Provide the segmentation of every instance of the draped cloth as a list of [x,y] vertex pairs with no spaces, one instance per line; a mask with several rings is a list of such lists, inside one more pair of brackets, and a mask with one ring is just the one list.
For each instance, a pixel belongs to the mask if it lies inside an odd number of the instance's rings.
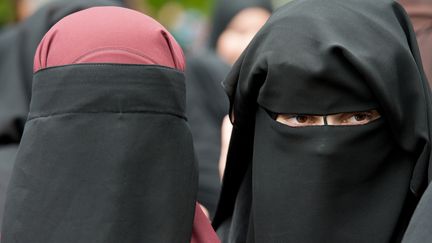
[[[416,205],[429,183],[431,151],[431,122],[432,117],[430,93],[422,67],[414,32],[407,16],[402,7],[394,1],[352,0],[331,0],[319,1],[306,0],[291,2],[275,11],[233,67],[223,84],[230,98],[233,128],[220,200],[213,223],[214,227],[224,231],[223,236],[227,242],[400,242]],[[362,126],[339,126],[291,127],[277,122],[274,115],[327,115],[378,110],[382,117]]]

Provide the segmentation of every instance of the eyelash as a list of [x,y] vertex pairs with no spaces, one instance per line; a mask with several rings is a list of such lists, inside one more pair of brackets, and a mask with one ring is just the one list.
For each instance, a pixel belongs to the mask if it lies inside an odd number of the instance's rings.
[[[289,123],[291,123],[290,119],[295,119],[295,121],[292,121],[292,125],[295,126],[300,125],[298,126],[307,125],[313,125],[319,123],[320,123],[321,119],[320,117],[318,118],[315,116],[299,114],[297,115],[290,115],[283,119]],[[304,118],[307,120],[301,121],[299,120],[299,118]]]
[[[373,119],[373,117],[372,112],[359,112],[355,113],[350,113],[346,115],[350,115],[347,118],[342,120],[344,122],[348,122],[348,120],[352,118],[355,119],[356,122],[369,121]],[[364,119],[357,119],[356,117],[360,115]]]

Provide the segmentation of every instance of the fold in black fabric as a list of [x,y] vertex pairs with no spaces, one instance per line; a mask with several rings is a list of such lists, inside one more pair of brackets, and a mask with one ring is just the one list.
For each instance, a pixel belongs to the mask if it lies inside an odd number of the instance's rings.
[[[316,1],[306,0],[292,2],[277,10],[257,35],[236,63],[224,83],[227,92],[230,97],[234,124],[219,205],[213,223],[214,227],[225,226],[231,221],[228,242],[400,242],[417,202],[428,184],[430,175],[432,110],[429,88],[422,68],[414,33],[408,18],[400,5],[390,0],[377,1],[335,0]],[[366,125],[346,126],[290,127],[274,120],[273,113],[322,115],[365,111],[376,108],[382,117]],[[241,194],[249,191],[249,196]]]
[[[48,4],[24,21],[13,26],[7,27],[0,32],[0,137],[0,151],[4,147],[17,146],[21,138],[28,112],[31,94],[34,55],[38,44],[48,30],[59,20],[65,16],[72,13],[89,7],[105,5],[120,5],[107,0],[79,0],[71,1],[55,2]],[[5,176],[0,177],[0,187],[3,188],[7,185],[14,159],[8,152],[5,156],[0,155],[0,173]],[[5,197],[4,191],[0,189],[0,228]]]
[[184,74],[174,69],[161,66],[121,64],[77,64],[60,67],[48,68],[35,74],[32,98],[28,120],[60,114],[75,113],[112,113],[161,113],[179,117],[185,120],[185,93]]
[[184,73],[166,67],[143,65],[97,64],[79,64],[45,69],[35,73],[30,110],[8,191],[2,234],[2,242],[33,242],[37,243],[66,242],[189,242],[191,238],[198,177],[191,136],[185,117]]
[[414,213],[403,238],[403,243],[411,243],[428,242],[432,242],[432,230],[431,232],[432,224],[432,187],[430,184],[421,199]]

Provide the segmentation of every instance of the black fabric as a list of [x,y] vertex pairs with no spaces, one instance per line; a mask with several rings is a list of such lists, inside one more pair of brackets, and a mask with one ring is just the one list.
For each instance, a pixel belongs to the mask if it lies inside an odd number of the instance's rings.
[[191,136],[185,117],[185,99],[184,74],[176,70],[160,66],[108,64],[78,64],[41,70],[35,74],[30,110],[8,191],[2,234],[2,242],[33,242],[37,243],[64,242],[189,242],[191,238],[198,177]]
[[[103,5],[118,5],[109,1],[97,0],[88,1],[83,0],[79,1],[55,2],[47,5],[39,10],[25,21],[13,26],[9,26],[3,29],[0,34],[0,138],[0,152],[4,147],[17,146],[21,138],[29,107],[31,92],[31,86],[33,70],[33,59],[38,44],[50,27],[63,17],[69,14],[89,7]],[[0,188],[4,188],[7,184],[7,180],[10,176],[12,165],[15,158],[8,153],[4,156],[0,156],[0,164],[2,176],[0,180]],[[0,190],[0,224],[1,224],[3,205],[5,198],[5,190]]]
[[[276,11],[235,64],[224,84],[230,98],[234,124],[220,200],[213,224],[216,228],[232,216],[231,231],[245,224],[249,224],[247,242],[399,242],[417,202],[428,184],[432,114],[430,92],[422,68],[414,33],[402,6],[390,0],[375,1],[371,0],[330,0],[320,1],[304,0],[291,2]],[[325,115],[346,112],[364,111],[377,108],[381,118],[363,126],[326,126],[293,128],[275,121],[269,113]],[[239,192],[248,167],[252,167],[251,186],[251,215],[235,216],[236,206],[241,201]],[[237,239],[228,242],[242,242]]]
[[223,32],[228,26],[232,19],[240,12],[245,9],[257,7],[265,9],[272,13],[273,9],[271,0],[216,0],[216,3],[214,7],[214,11],[212,21],[212,26],[211,31],[209,37],[209,49],[216,49],[218,39]]
[[[261,109],[257,112],[253,165],[254,193],[253,200],[255,211],[254,213],[255,240],[259,242],[283,242],[289,239],[294,242],[320,242],[322,238],[327,242],[355,242],[361,240],[368,242],[387,242],[391,239],[409,189],[409,182],[412,174],[413,158],[393,142],[391,134],[383,118],[365,125],[359,126],[333,126],[300,128],[292,128],[274,121],[266,112]],[[273,163],[268,163],[270,153]]]
[[195,150],[199,164],[200,177],[199,182],[198,201],[207,208],[212,217],[215,211],[220,191],[220,180],[218,167],[218,163],[220,155],[221,137],[221,126],[224,116],[228,114],[228,100],[222,88],[221,83],[229,71],[229,66],[226,64],[211,51],[204,51],[187,59],[186,77],[186,82],[187,94],[186,99],[187,115],[193,137]]
[[13,167],[13,163],[15,159],[16,153],[18,149],[18,145],[14,144],[10,144],[12,145],[5,145],[0,147],[0,202],[0,228],[2,223],[1,220],[3,218],[3,214],[4,206],[6,199],[6,194],[7,188]]
[[421,199],[414,213],[406,231],[402,243],[410,243],[431,242],[432,240],[432,219],[431,221],[432,213],[432,187],[430,184]]

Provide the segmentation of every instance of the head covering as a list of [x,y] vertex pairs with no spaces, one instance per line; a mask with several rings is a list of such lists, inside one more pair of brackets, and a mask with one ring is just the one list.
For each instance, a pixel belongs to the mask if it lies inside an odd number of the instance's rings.
[[30,102],[33,64],[34,56],[37,46],[49,28],[66,15],[89,7],[101,5],[117,5],[109,1],[99,0],[64,2],[60,3],[58,2],[49,4],[42,8],[33,15],[24,21],[16,25],[3,29],[0,35],[0,145],[0,227],[5,198],[5,189],[8,183],[13,163],[28,112],[28,107]]
[[194,222],[193,227],[192,239],[191,239],[190,243],[220,243],[220,240],[216,234],[210,223],[209,219],[203,212],[200,205],[197,204],[195,208]]
[[[79,15],[69,16],[63,19],[46,34],[38,48],[34,61],[34,71],[53,66],[59,66],[71,64],[86,63],[119,63],[138,64],[159,65],[174,68],[184,72],[185,65],[183,53],[180,47],[176,45],[174,38],[158,23],[149,17],[135,11],[120,11],[116,8],[106,9],[103,11],[97,11],[97,9],[80,13]],[[102,19],[113,10],[116,18]],[[131,24],[125,24],[119,19],[128,18]],[[92,28],[81,28],[85,25],[87,25],[92,21]],[[137,31],[145,28],[148,31]]]
[[[411,20],[416,34],[424,70],[428,79],[430,87],[432,84],[432,26],[432,2],[429,0],[400,0],[400,2],[405,9]],[[431,213],[432,215],[432,188],[430,185],[424,194],[413,216],[404,238],[403,242],[412,243],[432,241],[432,231],[430,230],[432,226]]]
[[265,9],[272,13],[272,6],[271,1],[267,0],[217,0],[216,3],[213,15],[211,31],[209,37],[209,45],[210,49],[216,49],[218,39],[223,32],[227,27],[233,18],[240,12],[245,9],[256,7]]
[[197,174],[191,135],[185,117],[184,59],[181,49],[170,34],[159,24],[149,17],[135,11],[116,7],[96,7],[67,16],[57,23],[45,36],[39,46],[35,58],[35,70],[30,110],[9,188],[2,233],[3,241],[8,242],[186,242],[191,240],[197,185]]
[[416,35],[419,47],[423,65],[424,69],[430,85],[432,85],[432,1],[428,0],[400,0],[401,3],[404,7],[410,18],[414,28]]
[[[417,201],[424,191],[428,182],[432,117],[430,93],[422,68],[414,33],[403,8],[397,3],[390,0],[377,1],[371,0],[330,0],[322,1],[305,0],[292,2],[277,10],[257,35],[236,63],[224,83],[231,101],[233,128],[220,200],[213,223],[214,227],[229,228],[228,242],[399,242]],[[359,126],[322,126],[293,128],[275,121],[272,114],[302,114],[321,115],[365,111],[378,108],[381,119]]]

